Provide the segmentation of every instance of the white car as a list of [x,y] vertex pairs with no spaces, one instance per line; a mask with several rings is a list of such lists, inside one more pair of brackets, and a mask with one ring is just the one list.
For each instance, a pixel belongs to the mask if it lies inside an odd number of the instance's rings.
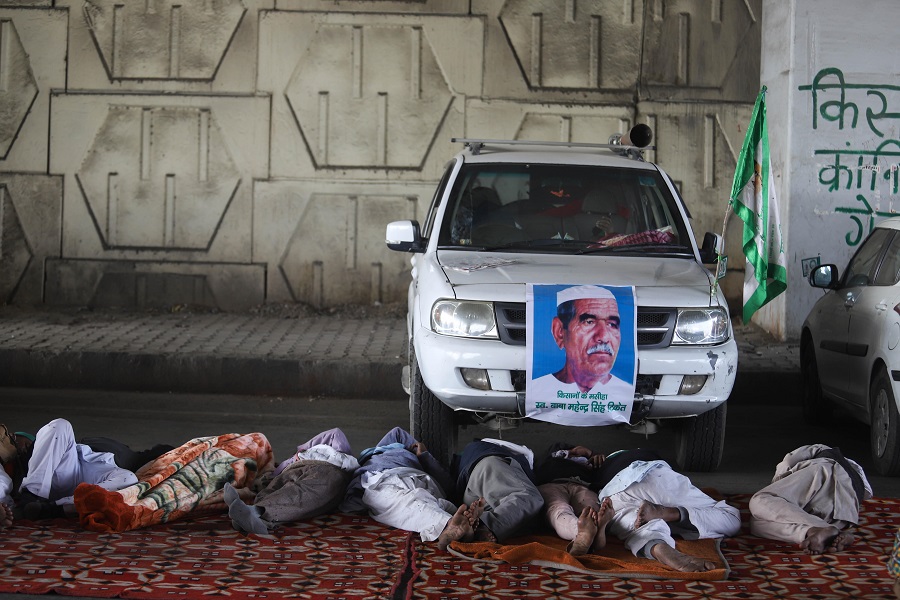
[[870,442],[873,461],[878,472],[883,475],[900,475],[900,419],[897,402],[900,397],[900,256],[900,217],[892,217],[878,223],[853,256],[842,277],[834,263],[818,266],[809,273],[809,284],[829,291],[815,303],[804,323],[801,334],[801,365],[803,381],[803,406],[805,419],[812,423],[821,423],[830,419],[835,405],[844,408],[856,419],[870,425]]
[[458,426],[479,423],[495,430],[513,427],[525,418],[526,356],[526,292],[529,284],[634,286],[637,319],[635,400],[629,426],[652,432],[665,418],[678,427],[676,459],[683,470],[708,471],[718,467],[724,447],[726,404],[736,377],[738,353],[724,296],[707,264],[715,262],[722,238],[709,232],[699,249],[693,236],[686,207],[670,177],[656,165],[644,161],[641,150],[653,136],[648,127],[639,125],[623,138],[614,135],[609,144],[595,144],[453,139],[465,146],[447,165],[423,224],[412,220],[388,223],[385,236],[389,248],[413,253],[408,303],[409,367],[404,370],[404,388],[410,392],[411,433],[444,461],[455,451]]

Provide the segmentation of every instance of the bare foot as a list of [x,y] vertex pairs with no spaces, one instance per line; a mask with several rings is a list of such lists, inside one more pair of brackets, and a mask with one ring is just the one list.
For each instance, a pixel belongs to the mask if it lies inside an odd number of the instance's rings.
[[679,521],[681,517],[679,510],[673,507],[668,507],[644,501],[638,510],[637,517],[635,522],[634,529],[637,529],[654,519],[661,519],[668,523]]
[[12,508],[8,505],[0,502],[0,530],[5,529],[12,526],[13,522],[13,513]]
[[832,541],[830,545],[827,547],[827,551],[832,552],[842,551],[853,544],[856,539],[855,535],[848,532],[841,531]]
[[611,521],[615,514],[612,502],[609,497],[605,497],[601,502],[599,510],[594,513],[594,518],[597,528],[592,547],[592,552],[597,552],[605,547],[606,543],[606,527]]
[[446,550],[449,545],[452,541],[465,540],[471,540],[475,535],[469,520],[466,515],[467,506],[462,503],[448,522],[444,529],[438,537],[437,544],[440,550]]
[[480,517],[483,513],[485,508],[486,502],[484,498],[479,498],[479,499],[470,503],[464,512],[473,530],[477,529],[480,521]]
[[831,546],[833,542],[840,534],[840,530],[832,526],[826,527],[812,527],[808,530],[805,538],[800,544],[801,549],[805,550],[807,554],[816,555],[824,553]]
[[591,507],[585,507],[578,519],[577,524],[577,532],[575,537],[571,543],[567,546],[567,552],[574,556],[582,555],[587,553],[592,543],[597,532],[597,526],[595,521],[596,515],[596,511]]
[[706,560],[683,553],[669,546],[665,542],[654,545],[651,551],[652,555],[661,563],[682,572],[702,572],[712,570],[716,568],[716,564],[711,561]]

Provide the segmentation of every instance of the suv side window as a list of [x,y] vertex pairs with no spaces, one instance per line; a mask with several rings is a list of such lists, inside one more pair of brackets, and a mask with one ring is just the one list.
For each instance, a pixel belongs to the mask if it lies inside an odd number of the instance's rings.
[[872,284],[878,262],[883,253],[888,237],[894,233],[887,229],[875,229],[859,249],[848,265],[843,287],[866,286]]
[[441,197],[442,197],[454,168],[457,163],[452,159],[448,164],[442,177],[437,187],[430,206],[422,233],[423,238],[429,238],[433,227]]

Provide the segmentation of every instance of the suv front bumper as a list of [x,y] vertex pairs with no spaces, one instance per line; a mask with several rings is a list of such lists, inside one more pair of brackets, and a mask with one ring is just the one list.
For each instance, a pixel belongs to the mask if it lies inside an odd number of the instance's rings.
[[[496,340],[462,338],[441,335],[419,328],[413,339],[420,372],[428,389],[453,410],[493,413],[522,417],[524,404],[524,380],[521,376],[526,364],[526,347],[509,345]],[[672,346],[638,351],[638,390],[635,396],[635,414],[650,418],[670,418],[694,416],[715,408],[727,400],[732,390],[737,372],[738,352],[734,338],[715,346]],[[492,390],[473,389],[463,379],[460,368],[486,369]],[[707,382],[696,394],[688,395],[678,393],[685,375],[707,375]],[[645,386],[652,381],[652,391]]]

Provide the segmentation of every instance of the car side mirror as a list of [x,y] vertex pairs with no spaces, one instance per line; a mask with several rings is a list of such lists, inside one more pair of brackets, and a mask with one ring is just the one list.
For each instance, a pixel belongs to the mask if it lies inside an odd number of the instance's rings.
[[711,232],[707,232],[704,237],[703,243],[700,249],[700,259],[705,264],[710,264],[715,263],[722,249],[722,237],[719,235]]
[[819,265],[811,271],[808,277],[808,280],[811,286],[824,289],[832,289],[836,288],[839,282],[839,274],[837,266],[833,264]]
[[406,221],[397,221],[389,223],[386,227],[386,245],[392,250],[407,252],[424,252],[424,241],[420,232],[420,227],[417,221],[411,220]]

